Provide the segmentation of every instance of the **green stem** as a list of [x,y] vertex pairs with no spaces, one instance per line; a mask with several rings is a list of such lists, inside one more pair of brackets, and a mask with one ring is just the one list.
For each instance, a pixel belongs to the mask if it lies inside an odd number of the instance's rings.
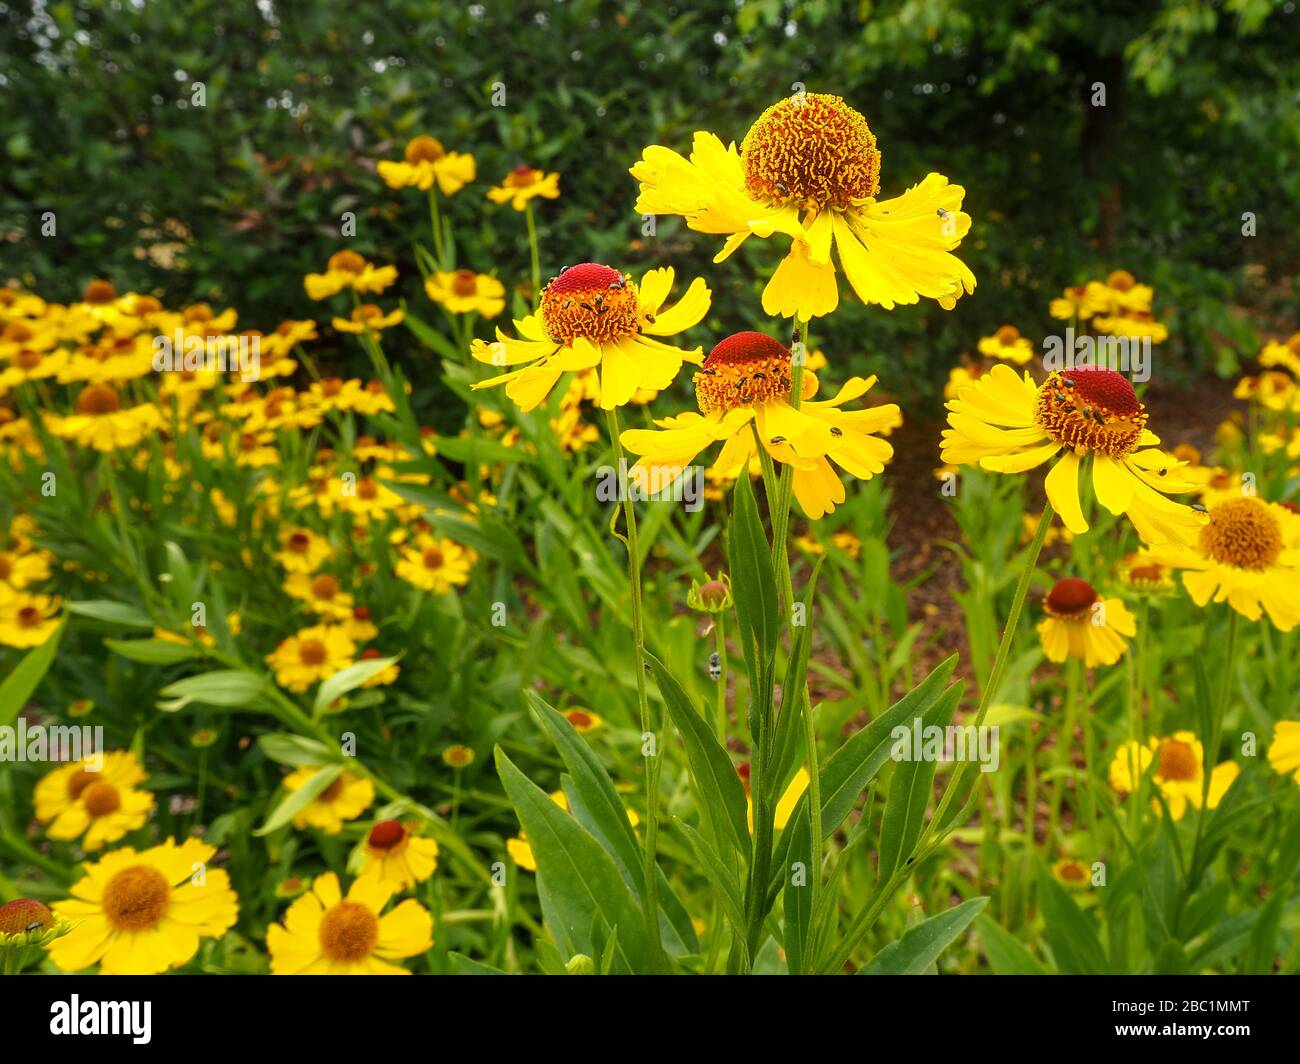
[[716,683],[716,723],[718,742],[725,747],[727,726],[726,685],[727,681],[725,629],[725,612],[720,612],[714,616],[715,626],[715,645],[720,665],[719,677]]
[[439,268],[445,271],[448,267],[444,244],[444,234],[440,216],[436,186],[430,186],[428,193],[428,198],[430,217],[430,223],[434,241],[435,255]]
[[[648,936],[658,964],[662,969],[663,963],[658,914],[656,853],[658,829],[658,787],[661,761],[659,745],[656,740],[646,765],[646,823],[644,853],[645,915]],[[643,736],[648,734],[653,738],[646,681],[644,622],[641,588],[641,563],[634,506],[629,499],[622,507],[626,517],[627,533],[625,544],[628,556],[628,570],[631,589],[634,651],[640,725]],[[608,427],[613,445],[616,467],[621,478],[625,462],[617,407],[607,411]]]
[[531,299],[534,309],[538,305],[541,283],[540,259],[533,204],[531,200],[526,203],[526,216],[530,247],[531,277]]

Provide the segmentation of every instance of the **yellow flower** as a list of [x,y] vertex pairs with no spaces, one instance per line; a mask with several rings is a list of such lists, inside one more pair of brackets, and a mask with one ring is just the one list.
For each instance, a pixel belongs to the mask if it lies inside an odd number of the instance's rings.
[[672,267],[651,270],[642,278],[640,289],[629,277],[603,264],[583,263],[565,270],[542,289],[539,312],[514,322],[522,340],[509,337],[498,328],[496,343],[476,339],[470,352],[477,361],[497,366],[528,365],[472,385],[475,390],[505,383],[507,395],[524,411],[531,410],[545,400],[564,371],[600,370],[599,406],[608,410],[627,404],[639,389],[661,390],[673,382],[684,360],[698,361],[699,348],[685,352],[653,338],[675,335],[697,324],[709,310],[711,294],[703,280],[696,279],[679,302],[668,310],[662,309],[675,278]]
[[1120,578],[1130,590],[1140,594],[1157,595],[1173,590],[1174,584],[1169,567],[1163,564],[1152,555],[1150,551],[1143,550],[1126,555],[1119,565]]
[[282,549],[274,557],[288,572],[311,573],[332,556],[332,551],[325,539],[305,528],[296,526],[286,526],[279,531],[278,538]]
[[1082,320],[1086,320],[1095,314],[1108,310],[1109,303],[1095,285],[1078,285],[1065,289],[1061,297],[1052,300],[1048,311],[1054,319],[1067,320],[1078,317]]
[[1089,366],[1051,373],[1040,388],[1026,371],[1023,377],[1001,363],[947,403],[949,427],[943,431],[941,455],[943,462],[960,465],[974,464],[997,473],[1022,473],[1064,453],[1045,478],[1046,493],[1066,528],[1079,535],[1090,528],[1083,514],[1079,486],[1083,460],[1090,457],[1092,483],[1098,502],[1113,514],[1126,514],[1142,538],[1149,543],[1187,542],[1201,529],[1204,517],[1189,507],[1166,498],[1162,492],[1185,492],[1192,486],[1178,471],[1183,464],[1149,445],[1160,442],[1146,427],[1148,414],[1127,379],[1117,371]]
[[382,161],[377,164],[377,172],[390,188],[415,187],[423,191],[429,190],[436,181],[444,195],[451,196],[476,177],[476,167],[473,155],[447,151],[437,139],[429,136],[417,136],[407,143],[404,153],[404,161]]
[[[800,798],[809,785],[810,779],[807,769],[801,765],[778,801],[774,814],[774,830],[782,830],[787,826]],[[747,797],[747,815],[750,831],[754,831],[752,800]],[[748,775],[745,779],[747,795],[748,793]]]
[[149,434],[162,428],[163,421],[157,409],[148,403],[124,409],[119,394],[110,384],[94,383],[85,386],[77,397],[73,416],[45,415],[45,425],[53,435],[74,441],[81,446],[105,452],[132,446]]
[[1136,634],[1136,620],[1119,598],[1103,599],[1087,581],[1077,578],[1066,578],[1058,581],[1044,598],[1043,609],[1047,615],[1037,626],[1044,651],[1049,660],[1059,663],[1071,657],[1084,661],[1087,667],[1115,664],[1126,650],[1126,639]]
[[332,318],[332,325],[338,331],[353,334],[365,334],[372,337],[376,336],[383,330],[401,323],[404,319],[404,311],[399,308],[385,315],[380,307],[371,303],[365,303],[355,307],[348,319],[338,317]]
[[36,820],[47,824],[46,833],[49,838],[64,841],[81,838],[81,846],[88,851],[94,851],[144,825],[156,801],[151,792],[137,789],[148,777],[132,752],[110,751],[97,758],[64,765],[46,775],[37,783],[34,794]]
[[21,590],[33,583],[38,583],[50,577],[50,555],[44,551],[0,551],[0,584],[6,585],[15,590]]
[[[395,663],[388,666],[364,682],[361,687],[366,688],[389,685],[397,681],[400,674],[400,667]],[[377,648],[368,648],[360,653],[358,661],[366,661],[378,659],[385,656]]]
[[267,928],[267,947],[271,957],[271,973],[277,975],[404,975],[410,972],[389,962],[421,954],[432,947],[433,920],[426,908],[409,898],[384,915],[380,915],[395,891],[391,886],[374,877],[357,878],[344,898],[337,875],[330,871],[314,879],[312,890],[293,901],[282,923]]
[[46,352],[24,347],[18,350],[9,357],[9,368],[0,371],[0,395],[29,381],[45,379],[58,374],[65,366],[68,360],[68,353],[62,349]]
[[505,287],[497,278],[465,269],[453,271],[432,273],[425,281],[425,291],[429,298],[445,307],[449,312],[457,314],[477,313],[486,318],[493,318],[505,309]]
[[442,760],[449,768],[460,769],[472,765],[475,759],[475,753],[471,748],[460,744],[454,744],[444,749],[441,755]]
[[1111,316],[1098,316],[1093,319],[1093,323],[1098,332],[1118,336],[1132,338],[1148,338],[1154,343],[1163,343],[1168,337],[1168,328],[1162,323],[1155,320],[1149,312],[1133,312]]
[[85,865],[86,875],[71,888],[72,898],[52,904],[54,912],[74,923],[70,933],[46,946],[51,960],[62,971],[80,971],[98,962],[101,974],[152,975],[187,964],[196,954],[202,938],[219,939],[237,922],[238,901],[225,870],[207,866],[217,848],[192,837],[178,844],[169,838],[162,844],[140,852],[127,847],[109,853],[96,863]]
[[283,586],[287,594],[304,602],[308,610],[329,621],[348,621],[352,620],[353,596],[342,591],[338,578],[326,573],[313,575],[297,571],[288,576]]
[[791,250],[765,287],[761,303],[766,314],[806,319],[835,311],[839,298],[832,248],[860,300],[889,309],[931,297],[950,310],[962,294],[974,291],[975,275],[951,253],[970,229],[970,217],[960,210],[965,190],[935,172],[894,200],[878,200],[881,155],[864,117],[835,95],[800,94],[769,107],[748,131],[739,151],[709,132],[696,132],[690,161],[665,146],[650,146],[630,172],[641,184],[636,210],[643,214],[684,216],[690,229],[728,237],[714,261],[723,261],[752,235],[764,239],[778,233],[792,238]]
[[1282,775],[1289,775],[1300,785],[1300,721],[1278,721],[1275,726],[1274,738],[1267,752],[1269,763],[1275,771]]
[[1072,889],[1081,889],[1089,887],[1091,882],[1091,873],[1088,865],[1078,859],[1065,857],[1059,860],[1051,866],[1052,874],[1062,885]]
[[1090,282],[1089,287],[1092,291],[1094,299],[1110,311],[1120,313],[1149,313],[1154,293],[1151,286],[1137,283],[1129,271],[1121,269],[1111,272],[1104,283]]
[[326,299],[346,289],[362,293],[380,293],[397,280],[397,268],[392,266],[376,267],[356,252],[346,250],[334,253],[328,261],[326,272],[322,274],[308,274],[304,280],[304,287],[310,299],[317,300]]
[[[1181,820],[1188,807],[1200,810],[1204,785],[1204,750],[1199,740],[1190,731],[1180,731],[1167,738],[1150,738],[1145,746],[1131,741],[1123,744],[1116,752],[1109,769],[1109,783],[1114,790],[1124,795],[1133,793],[1143,775],[1154,765],[1153,781],[1160,791],[1172,819]],[[1215,767],[1211,773],[1207,808],[1215,809],[1239,774],[1239,767],[1235,762],[1227,761]],[[1160,802],[1153,800],[1153,809],[1160,811]]]
[[1286,342],[1274,341],[1267,342],[1257,359],[1262,367],[1282,367],[1288,370],[1295,376],[1300,378],[1300,332],[1295,332]]
[[1300,620],[1300,515],[1288,507],[1245,495],[1216,502],[1208,508],[1209,519],[1193,545],[1173,547],[1153,553],[1159,562],[1183,571],[1181,580],[1197,606],[1225,601],[1240,614],[1255,622],[1265,613],[1280,631],[1290,631]]
[[59,624],[58,612],[60,600],[55,597],[13,590],[8,584],[0,583],[0,645],[23,648],[34,647],[45,643]]
[[981,338],[978,344],[978,350],[983,355],[1024,365],[1034,356],[1033,343],[1027,338],[1022,336],[1014,325],[1003,325],[991,336]]
[[498,204],[511,203],[516,211],[524,211],[529,200],[538,197],[556,199],[559,195],[559,174],[555,172],[547,174],[541,170],[526,166],[518,166],[507,174],[500,185],[487,190],[487,198]]
[[[316,828],[328,835],[339,834],[344,822],[356,819],[374,802],[374,785],[368,777],[354,774],[345,769],[319,794],[293,816],[293,826],[300,830],[310,827]],[[319,766],[307,765],[296,769],[283,779],[283,786],[290,792],[297,791],[319,772]]]
[[426,534],[417,537],[414,545],[404,547],[394,569],[397,576],[416,587],[439,594],[449,592],[452,587],[467,584],[474,559],[473,554],[459,544],[447,539],[437,539]]
[[563,717],[581,734],[586,734],[595,731],[604,726],[604,719],[589,709],[573,707],[563,710]]
[[436,869],[439,850],[436,840],[411,834],[402,824],[395,820],[384,820],[376,823],[368,833],[363,849],[363,863],[360,876],[377,878],[395,891],[405,890],[430,878]]
[[354,642],[341,627],[321,625],[303,629],[282,641],[266,659],[274,670],[277,683],[291,691],[304,692],[315,683],[331,676],[352,664],[356,649]]
[[621,435],[622,446],[641,457],[629,473],[643,490],[658,494],[680,478],[701,451],[718,441],[726,441],[714,465],[715,471],[735,473],[746,466],[757,450],[751,423],[755,423],[765,451],[777,462],[792,466],[794,494],[808,517],[815,520],[832,511],[847,496],[831,461],[864,481],[881,472],[894,453],[891,444],[873,435],[900,422],[899,408],[892,404],[855,411],[842,410],[843,404],[862,397],[877,379],[850,378],[833,400],[807,402],[818,386],[815,375],[805,372],[802,378],[805,402],[797,409],[789,403],[792,367],[790,351],[773,338],[757,332],[741,332],[716,345],[693,378],[700,414],[690,412],[657,421],[660,430],[628,430]]

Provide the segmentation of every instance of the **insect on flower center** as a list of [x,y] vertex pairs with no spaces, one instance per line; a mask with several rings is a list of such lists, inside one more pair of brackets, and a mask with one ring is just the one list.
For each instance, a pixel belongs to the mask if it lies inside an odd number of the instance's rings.
[[1159,774],[1164,780],[1181,781],[1192,781],[1197,777],[1199,765],[1194,748],[1189,743],[1175,739],[1167,739],[1160,744],[1158,755]]
[[774,204],[793,204],[801,208],[845,207],[878,194],[881,157],[875,139],[863,116],[839,97],[825,94],[801,94],[768,107],[746,134],[741,149],[747,191],[755,197]]
[[147,865],[130,866],[115,874],[104,887],[101,903],[106,919],[116,928],[127,931],[140,931],[154,926],[166,914],[170,898],[170,887],[162,873]]
[[302,663],[308,666],[318,666],[324,664],[328,657],[327,650],[323,642],[317,639],[306,639],[299,646],[299,656]]
[[369,844],[372,848],[386,851],[391,850],[403,842],[406,837],[406,831],[398,821],[392,820],[386,820],[375,824],[370,833],[368,839]]
[[469,269],[455,270],[451,284],[452,291],[458,296],[473,296],[477,290],[477,282],[475,273]]
[[1200,546],[1204,552],[1218,562],[1244,569],[1264,570],[1274,563],[1283,550],[1284,544],[1280,525],[1265,503],[1254,497],[1241,497],[1220,503],[1211,510],[1209,523],[1200,531]]
[[121,806],[121,796],[116,787],[104,780],[99,780],[86,787],[81,796],[84,807],[92,817],[102,817],[117,811]]
[[115,390],[107,384],[95,383],[84,387],[76,402],[76,412],[81,415],[102,416],[117,412],[121,406],[121,401]]
[[791,389],[791,352],[778,341],[762,333],[748,331],[734,334],[715,346],[693,378],[699,411],[706,415],[716,411],[726,411],[774,399],[788,399]]
[[379,920],[371,910],[362,904],[344,900],[334,905],[322,918],[318,934],[321,947],[326,956],[335,961],[350,962],[360,961],[369,955],[378,940],[379,930]]
[[1096,451],[1114,458],[1124,458],[1135,451],[1149,416],[1126,377],[1117,371],[1094,367],[1077,367],[1070,370],[1052,372],[1038,391],[1036,419],[1051,439],[1080,453]]
[[1065,578],[1056,583],[1046,597],[1044,605],[1046,610],[1050,615],[1060,618],[1076,618],[1085,614],[1099,598],[1097,592],[1089,582],[1079,578]]
[[626,276],[607,266],[595,263],[583,263],[566,269],[542,288],[539,313],[547,335],[557,342],[569,343],[583,337],[597,345],[635,334],[638,330],[640,307],[636,286]]

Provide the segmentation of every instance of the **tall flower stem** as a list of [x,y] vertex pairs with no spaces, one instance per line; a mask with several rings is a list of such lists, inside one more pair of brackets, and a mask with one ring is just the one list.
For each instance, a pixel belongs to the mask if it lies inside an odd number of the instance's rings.
[[430,216],[430,222],[434,244],[435,256],[439,268],[444,270],[448,268],[449,264],[446,259],[443,228],[441,222],[437,190],[436,186],[430,186],[428,193],[428,200]]
[[[646,766],[646,822],[643,869],[645,890],[644,907],[648,938],[657,961],[662,968],[662,953],[658,913],[656,852],[658,828],[658,798],[660,765],[659,741],[652,730],[647,689],[643,608],[641,588],[641,565],[634,505],[629,499],[622,507],[626,517],[627,535],[624,541],[628,556],[628,569],[632,600],[632,619],[636,681],[639,710],[639,721],[643,736],[650,735],[654,744]],[[607,411],[607,423],[613,445],[616,465],[620,478],[626,462],[620,438],[621,430],[617,407]]]
[[719,663],[719,674],[716,683],[716,720],[717,736],[719,743],[725,746],[726,741],[727,715],[726,694],[727,678],[725,628],[725,612],[720,612],[714,615],[715,633],[715,645]]
[[539,247],[536,229],[533,202],[527,201],[525,209],[530,248],[531,274],[531,296],[533,308],[537,306],[539,300],[541,281]]

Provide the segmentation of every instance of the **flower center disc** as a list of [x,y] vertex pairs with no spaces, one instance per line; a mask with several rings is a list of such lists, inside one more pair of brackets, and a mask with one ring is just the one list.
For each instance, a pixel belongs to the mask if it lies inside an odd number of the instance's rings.
[[52,911],[42,903],[33,899],[16,899],[0,907],[0,935],[9,934],[19,934],[34,930],[50,928],[54,923],[55,918]]
[[96,818],[105,816],[117,811],[121,805],[121,797],[116,787],[106,781],[99,780],[86,787],[81,795],[84,807],[91,816]]
[[309,587],[313,598],[331,600],[339,593],[340,588],[337,579],[327,574],[322,574],[314,579]]
[[79,415],[102,416],[117,412],[121,406],[120,398],[111,386],[97,383],[89,385],[82,390],[76,402],[76,410]]
[[706,415],[716,411],[726,411],[776,398],[788,398],[791,390],[791,355],[789,350],[776,340],[762,333],[749,331],[733,334],[715,346],[693,378],[699,411]]
[[1191,781],[1195,779],[1199,768],[1194,748],[1189,744],[1180,740],[1170,739],[1161,743],[1158,753],[1159,774],[1164,780],[1181,781]]
[[354,251],[346,250],[334,253],[328,260],[327,269],[332,272],[363,273],[366,264],[364,258]]
[[1210,514],[1210,522],[1200,532],[1200,546],[1204,552],[1218,562],[1240,568],[1260,570],[1268,568],[1277,558],[1284,546],[1280,526],[1265,504],[1254,497],[1242,497],[1224,502],[1214,507]]
[[405,158],[408,164],[416,164],[422,162],[436,162],[445,157],[446,152],[442,144],[437,139],[427,136],[419,136],[412,139],[406,146],[404,153]]
[[847,207],[854,201],[874,197],[879,191],[880,154],[875,139],[863,116],[835,95],[803,94],[774,104],[763,113],[746,134],[741,149],[747,191],[755,197],[779,205],[792,203],[802,208]]
[[1095,367],[1077,367],[1070,370],[1052,372],[1038,391],[1036,420],[1053,440],[1077,451],[1096,451],[1114,458],[1124,458],[1136,450],[1147,421],[1146,407],[1138,400],[1130,382],[1118,371]]
[[1060,618],[1070,618],[1080,616],[1087,612],[1098,599],[1097,593],[1090,583],[1078,578],[1065,578],[1056,583],[1045,599],[1045,608],[1050,615]]
[[343,900],[334,905],[323,917],[318,933],[321,946],[326,956],[335,961],[352,962],[360,961],[369,955],[378,939],[379,931],[379,919],[365,906],[351,901]]
[[476,274],[470,270],[457,270],[454,274],[452,279],[451,288],[456,295],[466,297],[475,295],[477,290]]
[[629,279],[610,267],[594,263],[584,263],[566,269],[543,288],[540,303],[540,313],[547,335],[557,342],[568,343],[583,337],[597,345],[637,333],[640,308],[636,287]]
[[313,666],[318,666],[324,663],[327,657],[327,651],[325,646],[319,639],[307,639],[299,645],[299,657],[304,665]]
[[406,832],[400,823],[394,820],[386,820],[375,824],[369,835],[369,844],[373,849],[388,851],[399,845],[406,838]]
[[114,875],[105,886],[101,902],[105,916],[118,930],[137,931],[154,926],[166,912],[169,904],[170,888],[166,878],[155,868],[144,865],[128,867]]

